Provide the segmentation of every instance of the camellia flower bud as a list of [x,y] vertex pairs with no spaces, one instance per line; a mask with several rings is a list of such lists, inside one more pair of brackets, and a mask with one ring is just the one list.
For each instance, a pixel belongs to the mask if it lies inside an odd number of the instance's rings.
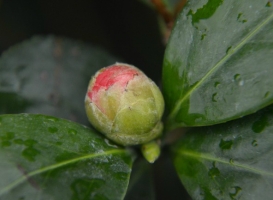
[[99,70],[91,80],[89,84],[85,100],[85,105],[88,118],[92,125],[98,130],[117,143],[125,146],[129,145],[133,145],[146,143],[161,135],[163,127],[161,119],[164,109],[164,102],[163,97],[159,89],[152,80],[151,80],[141,71],[135,67],[127,64],[117,63],[113,65]]

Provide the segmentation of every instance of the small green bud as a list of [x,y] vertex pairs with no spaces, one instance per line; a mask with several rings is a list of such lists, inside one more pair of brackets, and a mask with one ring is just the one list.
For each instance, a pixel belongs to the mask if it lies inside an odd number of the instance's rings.
[[85,100],[85,106],[87,115],[89,120],[94,127],[116,143],[126,146],[146,143],[160,136],[163,128],[161,119],[164,109],[164,102],[163,97],[159,89],[152,80],[151,80],[141,71],[135,67],[127,64],[117,63],[113,65],[99,70],[91,80],[89,84]]
[[153,140],[153,141],[146,143],[142,145],[141,144],[141,149],[142,153],[146,160],[150,163],[154,163],[157,158],[159,157],[161,150],[160,151],[160,146],[157,142]]

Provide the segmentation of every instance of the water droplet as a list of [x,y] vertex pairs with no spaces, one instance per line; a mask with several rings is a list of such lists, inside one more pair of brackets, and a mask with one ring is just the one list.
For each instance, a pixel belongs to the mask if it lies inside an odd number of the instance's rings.
[[229,193],[230,196],[232,200],[235,200],[237,195],[242,191],[242,188],[238,187],[240,186],[235,186],[232,188],[232,192]]
[[50,133],[56,133],[58,130],[58,128],[54,127],[49,127],[48,130]]
[[109,140],[105,138],[104,140],[108,146],[115,147],[113,148],[118,148],[118,146],[116,144]]
[[266,5],[266,7],[271,7],[271,2],[269,0]]
[[35,149],[31,146],[32,147],[28,147],[22,151],[22,156],[26,158],[27,160],[32,162],[35,161],[35,157],[40,154],[40,151],[39,151]]
[[265,93],[264,98],[267,98],[269,96],[270,92],[269,91]]
[[233,141],[232,140],[228,140],[226,141],[222,139],[221,140],[221,141],[219,145],[219,146],[222,150],[231,149],[232,145],[233,145]]
[[253,140],[252,143],[251,143],[253,147],[259,146],[258,145],[256,140]]
[[244,85],[244,81],[242,80],[241,81],[240,80],[238,84],[240,85],[238,86],[243,86]]
[[210,168],[210,169],[208,173],[209,176],[213,179],[218,176],[220,175],[220,170],[218,168],[214,167]]
[[234,164],[234,160],[231,158],[230,157],[229,162],[230,164]]
[[227,54],[232,50],[232,46],[229,46],[226,51],[226,55]]
[[214,85],[215,88],[219,87],[220,83],[221,82],[215,82]]
[[[92,178],[93,179],[88,179],[80,178],[82,179],[78,179],[74,180],[70,186],[70,187],[72,191],[72,199],[86,199],[87,197],[91,199],[106,199],[104,198],[97,198],[98,196],[96,195],[100,195],[101,197],[101,194],[96,194],[95,191],[99,191],[98,189],[102,187],[102,186],[105,182],[104,181],[100,179],[96,179]],[[90,190],[90,185],[92,186],[92,190]],[[93,197],[97,196],[96,197],[96,198]]]
[[268,121],[267,116],[263,116],[261,117],[256,121],[254,122],[252,126],[252,130],[256,133],[261,133],[268,124]]
[[45,116],[46,119],[50,121],[55,122],[59,121],[59,119],[57,118],[55,118],[51,116]]
[[212,100],[213,102],[217,102],[217,93],[214,93],[212,96]]
[[241,19],[241,18],[243,14],[244,13],[239,13],[237,17],[237,21],[243,23],[247,22],[247,20],[245,19]]
[[237,17],[237,22],[239,20],[242,15],[242,13],[239,13]]
[[21,139],[15,139],[12,141],[16,144],[24,144],[24,141]]
[[77,131],[73,129],[69,129],[68,132],[69,134],[76,135],[77,133]]
[[60,145],[62,145],[62,142],[61,142],[57,141],[59,142],[54,143],[59,146]]
[[2,148],[3,147],[7,147],[11,146],[11,142],[7,140],[3,140],[1,143]]
[[11,146],[12,142],[11,144],[11,140],[15,137],[15,134],[12,132],[6,132],[5,135],[1,136],[0,138],[2,141],[1,140],[1,145],[2,147],[6,147]]
[[241,75],[240,74],[236,74],[235,76],[234,74],[234,80],[239,86],[243,86],[244,84],[244,80],[241,79]]
[[201,35],[201,40],[205,40],[204,39],[206,36],[205,32],[204,34]]
[[15,136],[16,135],[12,132],[6,132],[5,135],[1,136],[0,139],[5,140],[12,140]]
[[29,140],[24,141],[24,145],[27,146],[31,147],[32,146],[37,143],[37,141],[32,139],[27,139]]
[[234,80],[237,81],[240,79],[240,74],[236,74],[235,76],[234,74]]

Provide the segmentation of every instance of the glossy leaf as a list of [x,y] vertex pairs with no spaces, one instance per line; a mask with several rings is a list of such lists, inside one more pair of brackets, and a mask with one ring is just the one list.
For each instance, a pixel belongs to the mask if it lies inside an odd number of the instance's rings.
[[42,115],[24,114],[17,115],[0,115],[0,199],[10,200],[19,199],[80,199],[122,199],[124,198],[129,180],[132,164],[132,154],[127,150],[119,147],[109,141],[91,129],[66,120]]
[[173,147],[172,151],[174,164],[180,179],[190,195],[194,199],[204,199],[208,200],[223,199],[242,199],[253,200],[260,199],[267,200],[272,199],[273,193],[273,160],[272,156],[273,152],[273,106],[250,116],[224,124],[201,128],[194,128],[189,132]]
[[163,89],[169,114],[167,123],[168,129],[172,129],[183,126],[196,126],[216,124],[240,117],[254,112],[273,102],[273,81],[272,77],[273,71],[273,8],[270,1],[266,0],[245,0],[239,1],[233,0],[229,1],[217,0],[190,0],[179,16],[165,52],[163,72]]
[[4,114],[19,113],[23,112],[28,113],[40,113],[68,119],[88,125],[88,123],[84,108],[84,100],[90,78],[98,69],[107,66],[116,62],[116,59],[98,48],[84,44],[80,42],[67,39],[49,36],[47,37],[36,37],[13,47],[9,50],[3,53],[0,59],[0,113]]

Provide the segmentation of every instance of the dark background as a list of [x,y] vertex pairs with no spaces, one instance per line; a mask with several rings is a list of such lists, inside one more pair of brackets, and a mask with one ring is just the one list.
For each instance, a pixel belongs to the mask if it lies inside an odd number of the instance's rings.
[[162,63],[164,52],[164,46],[158,22],[158,16],[154,9],[137,0],[117,0],[113,1],[97,0],[88,0],[76,1],[70,0],[64,1],[60,0],[56,1],[50,0],[0,0],[0,54],[11,46],[29,38],[35,35],[45,35],[52,34],[58,36],[63,36],[82,41],[94,45],[99,46],[128,63],[136,66],[141,69],[151,78],[157,82],[160,80]]

